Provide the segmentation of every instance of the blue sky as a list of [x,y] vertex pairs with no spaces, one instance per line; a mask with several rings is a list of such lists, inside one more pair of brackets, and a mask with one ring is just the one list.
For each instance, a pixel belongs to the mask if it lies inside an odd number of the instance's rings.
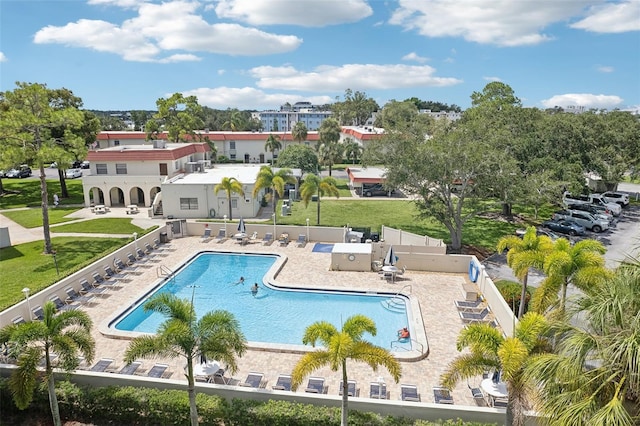
[[285,102],[310,101],[319,105],[343,98],[345,89],[363,91],[382,106],[388,101],[413,97],[470,107],[470,95],[493,80],[509,84],[525,106],[544,107],[579,105],[589,108],[640,109],[640,0],[396,0],[197,0],[0,0],[0,90],[12,90],[16,81],[45,83],[51,88],[67,87],[83,99],[85,108],[106,110],[155,109],[155,101],[176,92],[197,96],[200,103],[218,109],[276,109]]

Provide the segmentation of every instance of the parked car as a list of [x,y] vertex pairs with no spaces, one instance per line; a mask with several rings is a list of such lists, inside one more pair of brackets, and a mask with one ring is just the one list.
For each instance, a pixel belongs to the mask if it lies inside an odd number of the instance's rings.
[[592,194],[586,195],[572,196],[569,192],[565,192],[563,196],[563,201],[565,205],[572,204],[593,204],[605,206],[609,209],[614,216],[620,216],[622,208],[619,204],[605,201],[603,197],[599,194]]
[[629,195],[625,193],[610,191],[608,191],[601,194],[605,201],[610,202],[617,203],[623,207],[627,206],[630,202]]
[[67,169],[65,175],[66,179],[70,179],[82,177],[83,173],[81,169],[77,168],[70,168],[72,169]]
[[563,220],[556,221],[554,220],[550,220],[542,223],[542,227],[550,229],[553,231],[574,236],[580,235],[584,235],[586,231],[584,227],[574,222]]
[[593,215],[594,217],[606,220],[611,224],[614,218],[610,211],[605,206],[601,206],[593,204],[567,204],[567,210],[578,210],[587,212]]
[[384,188],[382,184],[373,184],[375,185],[367,186],[368,187],[363,186],[362,194],[366,197],[376,196],[377,195],[381,195],[385,196],[389,194],[390,192],[392,193],[394,192]]
[[80,168],[85,169],[89,169],[90,167],[90,162],[85,160],[81,163]]
[[[536,235],[539,236],[545,236],[549,237],[552,241],[554,241],[562,237],[560,237],[560,236],[551,231],[547,229],[541,228],[537,228],[536,231]],[[526,232],[526,229],[524,229],[520,228],[515,231],[515,233],[518,237],[522,238]]]
[[565,210],[554,213],[553,218],[555,220],[566,220],[578,223],[585,228],[597,233],[609,229],[609,222],[606,220],[596,218],[591,214],[583,211],[573,210]]
[[6,175],[7,178],[25,178],[31,176],[32,174],[31,168],[25,165],[21,165],[19,169],[11,169]]

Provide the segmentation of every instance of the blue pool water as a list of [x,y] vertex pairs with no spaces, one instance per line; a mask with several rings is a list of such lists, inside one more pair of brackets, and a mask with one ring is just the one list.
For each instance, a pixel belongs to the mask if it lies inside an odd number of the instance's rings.
[[[193,258],[156,292],[169,292],[190,300],[193,294],[194,305],[198,316],[213,310],[224,309],[233,313],[248,341],[258,342],[302,345],[302,338],[305,328],[316,321],[328,321],[340,329],[344,320],[355,314],[364,314],[374,321],[378,331],[377,336],[364,335],[367,341],[386,348],[390,348],[390,342],[396,339],[397,330],[408,324],[406,311],[390,311],[383,306],[383,302],[389,299],[389,295],[384,296],[357,293],[308,291],[276,289],[263,284],[263,278],[278,258],[272,255],[255,255],[224,253],[201,253]],[[142,306],[144,299],[139,305],[131,310],[114,325],[117,330],[153,333],[166,318],[162,314],[144,312]],[[254,282],[260,283],[256,297],[250,292]],[[245,283],[234,285],[241,276],[245,277]],[[407,349],[410,343],[401,345]]]

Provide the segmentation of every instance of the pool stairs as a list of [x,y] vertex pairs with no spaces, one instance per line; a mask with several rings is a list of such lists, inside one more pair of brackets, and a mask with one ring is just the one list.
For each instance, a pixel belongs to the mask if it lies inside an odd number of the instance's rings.
[[381,301],[382,306],[389,311],[401,313],[402,312],[406,312],[406,299],[404,295],[400,296],[404,290],[408,288],[410,294],[412,290],[411,285],[406,285],[393,296],[388,299]]

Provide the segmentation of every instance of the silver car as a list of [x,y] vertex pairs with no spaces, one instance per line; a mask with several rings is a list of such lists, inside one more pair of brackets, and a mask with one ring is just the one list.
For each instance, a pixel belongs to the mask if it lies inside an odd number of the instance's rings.
[[552,218],[557,221],[560,220],[565,220],[574,222],[594,232],[598,233],[603,231],[609,229],[609,221],[602,219],[598,219],[591,214],[583,211],[571,210],[566,210],[555,213]]

